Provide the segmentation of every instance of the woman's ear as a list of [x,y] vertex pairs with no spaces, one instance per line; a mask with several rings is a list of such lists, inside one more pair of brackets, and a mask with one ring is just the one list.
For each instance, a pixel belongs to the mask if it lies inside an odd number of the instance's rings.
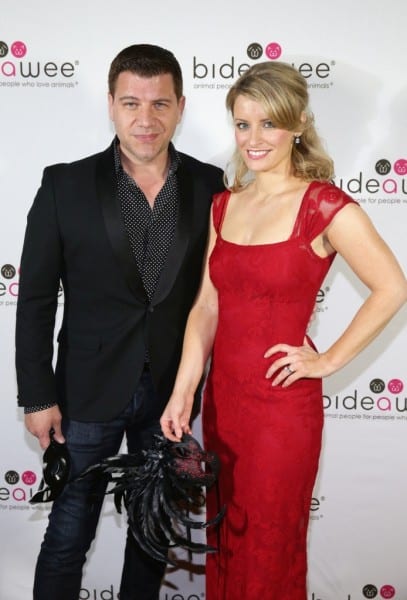
[[[305,125],[307,121],[307,115],[305,111],[302,111],[300,118],[300,121],[302,125]],[[303,132],[305,128],[305,127],[300,128],[302,129],[297,130],[294,132],[295,140],[299,138]]]

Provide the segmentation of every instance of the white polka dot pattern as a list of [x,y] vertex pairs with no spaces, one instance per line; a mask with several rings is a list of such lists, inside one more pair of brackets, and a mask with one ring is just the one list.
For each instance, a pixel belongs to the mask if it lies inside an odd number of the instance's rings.
[[124,223],[132,250],[149,300],[153,297],[160,275],[165,263],[174,235],[176,225],[178,208],[178,190],[176,172],[180,159],[173,146],[170,146],[171,165],[166,181],[156,198],[152,210],[144,194],[133,179],[124,171],[121,165],[118,143],[115,143],[115,162],[118,186],[118,194]]

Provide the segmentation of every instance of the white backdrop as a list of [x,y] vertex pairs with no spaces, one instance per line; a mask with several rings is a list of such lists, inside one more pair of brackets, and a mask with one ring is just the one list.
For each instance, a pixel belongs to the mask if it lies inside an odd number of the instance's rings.
[[[177,148],[224,167],[232,149],[232,131],[223,105],[227,88],[238,75],[239,65],[278,58],[294,64],[308,79],[317,125],[336,163],[337,183],[359,200],[406,268],[405,224],[407,207],[406,88],[405,61],[407,50],[405,0],[331,3],[325,0],[245,3],[208,0],[200,5],[185,1],[145,3],[72,0],[68,3],[19,1],[0,8],[0,332],[0,382],[3,406],[0,434],[0,600],[29,600],[36,556],[45,526],[48,509],[29,506],[27,501],[41,476],[41,454],[35,441],[24,432],[21,413],[16,407],[16,389],[13,363],[15,306],[18,289],[18,269],[26,216],[46,164],[74,159],[104,149],[114,135],[106,111],[106,79],[110,61],[119,50],[132,43],[151,42],[173,49],[184,70],[187,109],[176,138]],[[375,343],[342,372],[324,381],[326,422],[321,467],[311,512],[309,571],[309,600],[361,600],[368,598],[407,600],[405,560],[407,542],[406,493],[407,372],[404,352],[406,343],[406,311],[402,311]],[[95,544],[90,554],[80,599],[109,600],[117,597],[125,526],[108,501]],[[325,348],[341,331],[367,293],[339,258],[320,292],[311,332],[319,348]],[[193,572],[168,570],[161,600],[197,600],[205,597],[202,567],[197,559]]]

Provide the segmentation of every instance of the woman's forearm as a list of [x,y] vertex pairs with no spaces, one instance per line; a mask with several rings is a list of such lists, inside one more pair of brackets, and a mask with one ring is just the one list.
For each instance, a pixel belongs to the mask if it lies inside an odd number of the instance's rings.
[[340,337],[324,354],[330,366],[330,372],[332,373],[340,369],[350,361],[370,344],[370,343],[383,329],[405,302],[407,297],[407,285],[404,283],[394,289],[375,291],[370,295],[357,312],[349,325]]
[[217,307],[197,304],[192,309],[188,318],[184,339],[182,355],[174,387],[174,394],[190,395],[195,393],[204,371],[209,356],[211,352],[215,335],[217,324]]

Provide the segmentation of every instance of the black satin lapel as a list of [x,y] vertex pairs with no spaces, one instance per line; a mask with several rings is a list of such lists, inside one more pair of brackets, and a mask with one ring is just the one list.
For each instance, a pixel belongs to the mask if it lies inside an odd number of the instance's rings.
[[101,156],[96,167],[96,188],[98,196],[100,200],[106,229],[115,257],[129,287],[132,291],[144,301],[147,299],[140,274],[133,256],[122,219],[119,201],[117,196],[116,179],[114,167],[113,152],[112,147]]
[[165,265],[161,273],[155,293],[152,301],[155,305],[160,302],[167,296],[173,285],[178,273],[188,247],[193,215],[193,195],[194,191],[192,177],[190,173],[180,165],[178,173],[179,208],[176,229],[173,242],[170,248]]

